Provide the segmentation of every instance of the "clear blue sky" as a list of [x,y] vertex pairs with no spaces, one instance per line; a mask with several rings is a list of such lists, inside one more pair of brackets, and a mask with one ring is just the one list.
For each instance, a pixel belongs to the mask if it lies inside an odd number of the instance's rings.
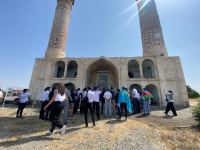
[[[142,49],[138,16],[134,17],[137,12],[137,7],[130,7],[136,0],[76,0],[75,6],[73,8],[67,43],[67,56],[72,57],[84,57],[107,56],[142,56]],[[0,87],[5,89],[10,86],[28,87],[29,85],[35,58],[43,57],[47,46],[57,0],[0,0],[0,66]],[[170,56],[180,56],[182,61],[183,68],[187,84],[199,91],[200,91],[200,33],[200,0],[156,0],[158,10],[160,17],[166,44]]]

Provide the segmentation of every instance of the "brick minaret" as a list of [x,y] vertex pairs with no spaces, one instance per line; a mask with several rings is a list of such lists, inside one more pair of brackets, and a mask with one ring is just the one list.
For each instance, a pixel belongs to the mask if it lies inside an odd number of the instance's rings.
[[136,0],[138,7],[139,11],[140,25],[142,41],[143,51],[143,55],[146,56],[168,56],[167,49],[166,49],[164,40],[162,30],[160,23],[160,21],[157,10],[156,5],[154,0]]
[[64,58],[65,56],[66,41],[68,29],[69,24],[70,20],[70,16],[73,4],[74,4],[74,0],[57,0],[57,5],[55,13],[55,15],[49,40],[48,47],[45,54],[45,58]]

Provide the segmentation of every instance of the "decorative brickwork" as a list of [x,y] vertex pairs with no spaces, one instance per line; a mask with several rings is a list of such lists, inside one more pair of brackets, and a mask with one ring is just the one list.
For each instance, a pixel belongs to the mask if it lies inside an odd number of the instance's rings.
[[155,3],[155,1],[154,0],[148,1],[150,0],[142,0],[138,2],[139,15],[140,19],[140,23],[142,42],[143,48],[143,52],[144,56],[167,56],[167,50],[166,50],[163,36],[159,18]]
[[45,57],[48,58],[57,58],[64,57],[65,55],[66,42],[68,27],[70,19],[70,14],[72,7],[73,1],[71,0],[57,0],[57,5],[54,20],[50,36],[48,47]]

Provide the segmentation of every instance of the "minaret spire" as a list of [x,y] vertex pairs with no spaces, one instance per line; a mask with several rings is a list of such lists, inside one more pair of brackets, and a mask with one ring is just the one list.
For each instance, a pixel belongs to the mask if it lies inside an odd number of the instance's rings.
[[65,56],[66,42],[68,29],[70,20],[70,16],[73,4],[74,4],[74,0],[57,0],[57,5],[55,13],[55,15],[53,23],[49,40],[48,47],[45,54],[45,58],[64,58]]
[[167,49],[166,49],[164,40],[162,30],[160,23],[160,21],[156,6],[155,1],[153,0],[136,0],[138,6],[140,22],[141,35],[142,39],[143,53],[144,56],[168,56]]

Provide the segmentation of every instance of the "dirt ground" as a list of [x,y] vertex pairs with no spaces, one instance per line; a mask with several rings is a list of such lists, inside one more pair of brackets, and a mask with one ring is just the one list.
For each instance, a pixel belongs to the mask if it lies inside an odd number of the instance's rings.
[[139,115],[129,116],[128,121],[120,120],[122,121],[116,120],[117,116],[110,119],[105,119],[103,118],[97,122],[94,128],[90,122],[89,128],[84,128],[84,117],[79,114],[69,118],[69,122],[66,133],[62,136],[58,130],[54,135],[49,136],[47,133],[50,127],[50,123],[46,121],[42,121],[38,119],[38,108],[27,107],[24,111],[24,119],[15,119],[16,106],[12,105],[6,105],[5,108],[0,108],[0,150],[9,149],[74,149],[84,150],[95,149],[120,149],[156,150],[168,149],[173,150],[177,149],[180,150],[200,150],[200,131],[195,127],[196,123],[192,118],[191,109],[197,104],[199,100],[190,100],[191,107],[187,108],[177,108],[178,117],[170,118],[172,117],[164,118],[163,108],[154,107],[150,117],[142,117]]

